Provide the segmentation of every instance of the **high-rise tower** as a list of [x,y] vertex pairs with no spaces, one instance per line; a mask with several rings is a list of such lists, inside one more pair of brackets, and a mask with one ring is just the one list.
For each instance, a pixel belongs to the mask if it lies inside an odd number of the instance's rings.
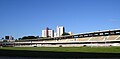
[[54,37],[54,31],[50,29],[48,27],[44,30],[42,30],[42,37]]
[[61,35],[65,32],[65,28],[62,26],[57,26],[56,33],[57,37],[63,36]]

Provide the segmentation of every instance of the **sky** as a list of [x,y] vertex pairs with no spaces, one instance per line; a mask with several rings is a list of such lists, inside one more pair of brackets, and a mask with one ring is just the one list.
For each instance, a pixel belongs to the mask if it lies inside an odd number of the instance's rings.
[[16,39],[25,36],[30,36],[28,35],[37,36],[41,36],[41,31],[47,27],[52,28],[50,29],[56,30],[56,26],[63,26],[65,27],[65,31],[68,32],[70,31],[74,33],[75,34],[79,33],[96,31],[101,30],[118,29],[120,29],[120,0],[0,0],[0,39],[5,36],[12,36]]

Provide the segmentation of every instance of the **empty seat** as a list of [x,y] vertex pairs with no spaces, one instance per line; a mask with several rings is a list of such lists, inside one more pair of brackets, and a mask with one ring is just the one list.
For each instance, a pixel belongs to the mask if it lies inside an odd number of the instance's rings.
[[89,37],[85,37],[87,38],[77,38],[77,41],[87,41],[91,38]]
[[116,40],[120,40],[120,36],[119,35],[117,39],[116,37]]
[[105,40],[114,40],[120,35],[112,35],[110,36]]
[[106,36],[100,36],[96,37],[92,37],[89,41],[103,41],[105,37]]

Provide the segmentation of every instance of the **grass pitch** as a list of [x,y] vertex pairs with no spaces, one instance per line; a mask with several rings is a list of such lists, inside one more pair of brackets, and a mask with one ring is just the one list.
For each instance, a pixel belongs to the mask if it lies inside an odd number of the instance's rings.
[[57,52],[89,52],[102,53],[120,53],[120,47],[2,47],[4,48],[0,48],[0,49],[11,50],[20,50],[33,51],[44,51]]
[[33,57],[48,58],[109,58],[113,57],[114,58],[119,57],[120,59],[120,47],[3,47],[1,48],[0,49],[0,56],[11,56],[16,57],[14,56],[21,57]]

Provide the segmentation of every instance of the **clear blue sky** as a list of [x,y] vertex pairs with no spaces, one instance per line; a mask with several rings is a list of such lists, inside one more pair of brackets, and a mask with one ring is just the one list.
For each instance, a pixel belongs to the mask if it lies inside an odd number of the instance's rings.
[[51,28],[51,29],[55,30],[57,25],[64,26],[66,30],[66,32],[71,31],[74,33],[90,32],[93,31],[101,30],[116,29],[120,28],[120,0],[0,0],[0,38],[4,37],[6,35],[11,35],[16,38],[18,38],[24,36],[30,35],[41,36],[41,30],[46,28],[47,27]]

